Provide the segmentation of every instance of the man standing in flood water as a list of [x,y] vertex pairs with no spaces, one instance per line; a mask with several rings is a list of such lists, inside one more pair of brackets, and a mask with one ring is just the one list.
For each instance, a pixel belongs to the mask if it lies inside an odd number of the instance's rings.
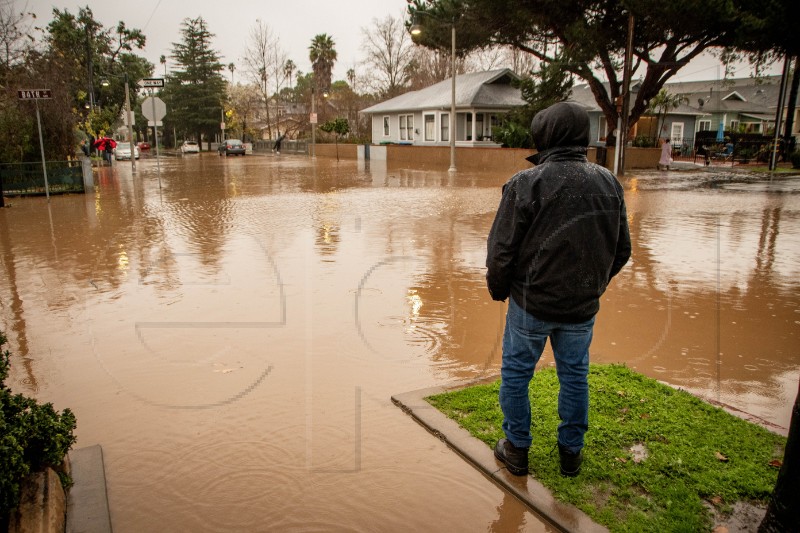
[[528,450],[531,444],[531,411],[528,388],[548,337],[553,349],[559,382],[558,413],[561,420],[557,435],[561,474],[575,477],[580,471],[583,458],[584,435],[588,428],[588,384],[589,350],[600,296],[630,257],[631,246],[622,186],[607,169],[588,162],[586,155],[590,136],[589,116],[582,107],[573,102],[560,102],[538,113],[532,121],[531,131],[538,153],[529,159],[536,167],[517,173],[503,187],[502,198],[488,238],[487,285],[493,300],[503,301],[510,296],[504,334],[499,401],[504,415],[503,428],[506,438],[500,439],[495,448],[495,456],[514,475],[528,475]]

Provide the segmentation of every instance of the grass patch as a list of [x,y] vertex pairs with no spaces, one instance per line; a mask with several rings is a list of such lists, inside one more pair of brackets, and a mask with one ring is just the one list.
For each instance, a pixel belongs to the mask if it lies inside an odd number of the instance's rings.
[[779,166],[774,170],[770,172],[768,165],[766,166],[758,166],[747,170],[755,172],[777,174],[786,174],[791,175],[796,174],[800,174],[800,169],[794,168],[790,166]]
[[[530,450],[530,473],[550,490],[557,499],[573,504],[613,532],[668,531],[711,531],[714,522],[711,509],[725,516],[737,501],[766,503],[774,487],[786,439],[759,426],[740,419],[693,396],[636,373],[621,365],[591,365],[589,377],[590,389],[590,427],[585,440],[585,459],[581,473],[576,479],[560,476],[556,448],[558,379],[553,368],[537,371],[530,386],[533,444]],[[427,401],[491,447],[503,434],[501,426],[503,417],[498,403],[499,381],[429,397]]]

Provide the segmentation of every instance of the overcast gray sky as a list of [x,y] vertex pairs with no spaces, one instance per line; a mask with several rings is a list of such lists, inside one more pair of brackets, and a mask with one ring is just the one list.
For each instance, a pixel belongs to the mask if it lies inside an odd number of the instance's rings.
[[[214,37],[213,46],[223,57],[224,65],[232,62],[243,68],[242,58],[251,29],[259,18],[269,26],[292,61],[305,73],[312,71],[308,55],[308,47],[315,34],[326,33],[332,37],[339,57],[334,68],[334,79],[345,79],[346,71],[363,58],[359,51],[362,39],[361,28],[371,26],[373,18],[383,18],[390,14],[396,17],[401,16],[407,4],[406,0],[193,0],[137,0],[131,1],[109,0],[28,0],[28,9],[37,15],[37,25],[44,26],[51,21],[53,7],[76,14],[80,7],[89,6],[96,20],[111,28],[121,19],[129,27],[141,29],[148,39],[143,55],[156,66],[156,73],[161,72],[160,55],[170,56],[172,43],[180,40],[180,27],[184,19],[202,16]],[[24,0],[17,0],[17,5],[24,5]]]
[[[180,40],[180,27],[184,19],[202,16],[215,36],[212,44],[221,55],[224,65],[232,62],[243,68],[242,56],[251,30],[258,18],[268,24],[276,36],[280,38],[282,47],[303,73],[312,71],[308,55],[308,47],[315,34],[326,33],[333,37],[338,56],[334,69],[334,79],[345,79],[346,70],[357,66],[364,56],[361,52],[362,28],[370,27],[374,18],[382,19],[388,15],[403,16],[407,0],[136,0],[132,1],[108,0],[27,0],[28,10],[38,15],[37,25],[44,26],[51,21],[53,6],[77,14],[79,7],[89,5],[96,20],[111,28],[121,19],[129,27],[141,29],[148,40],[143,55],[156,66],[156,75],[161,74],[160,55],[170,56],[172,43]],[[716,59],[706,56],[683,68],[671,81],[714,80],[725,74]],[[736,77],[746,77],[751,71],[745,64],[736,70]],[[772,65],[768,73],[780,74],[782,65],[777,63]],[[24,5],[26,0],[17,0],[17,5]]]

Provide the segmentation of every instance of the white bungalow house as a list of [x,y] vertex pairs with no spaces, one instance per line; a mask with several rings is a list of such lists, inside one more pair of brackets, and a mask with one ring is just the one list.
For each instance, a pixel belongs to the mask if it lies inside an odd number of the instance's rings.
[[[425,146],[448,146],[450,139],[450,115],[452,94],[450,77],[448,79],[421,90],[409,92],[367,108],[360,112],[371,114],[372,144],[409,144]],[[488,71],[464,74],[456,76],[456,126],[455,139],[457,146],[500,146],[492,141],[492,127],[497,125],[499,116],[513,108],[525,104],[518,88],[512,87],[511,82],[519,77],[509,69]]]

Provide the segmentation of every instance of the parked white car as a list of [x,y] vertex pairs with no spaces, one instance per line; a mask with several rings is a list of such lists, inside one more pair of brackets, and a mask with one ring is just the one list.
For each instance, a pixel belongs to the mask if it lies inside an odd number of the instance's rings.
[[192,153],[200,153],[200,149],[198,143],[194,141],[184,141],[182,144],[180,149],[183,154]]
[[[115,151],[115,160],[131,160],[131,147],[129,142],[118,142]],[[139,147],[134,147],[135,158],[138,160],[140,157]]]

